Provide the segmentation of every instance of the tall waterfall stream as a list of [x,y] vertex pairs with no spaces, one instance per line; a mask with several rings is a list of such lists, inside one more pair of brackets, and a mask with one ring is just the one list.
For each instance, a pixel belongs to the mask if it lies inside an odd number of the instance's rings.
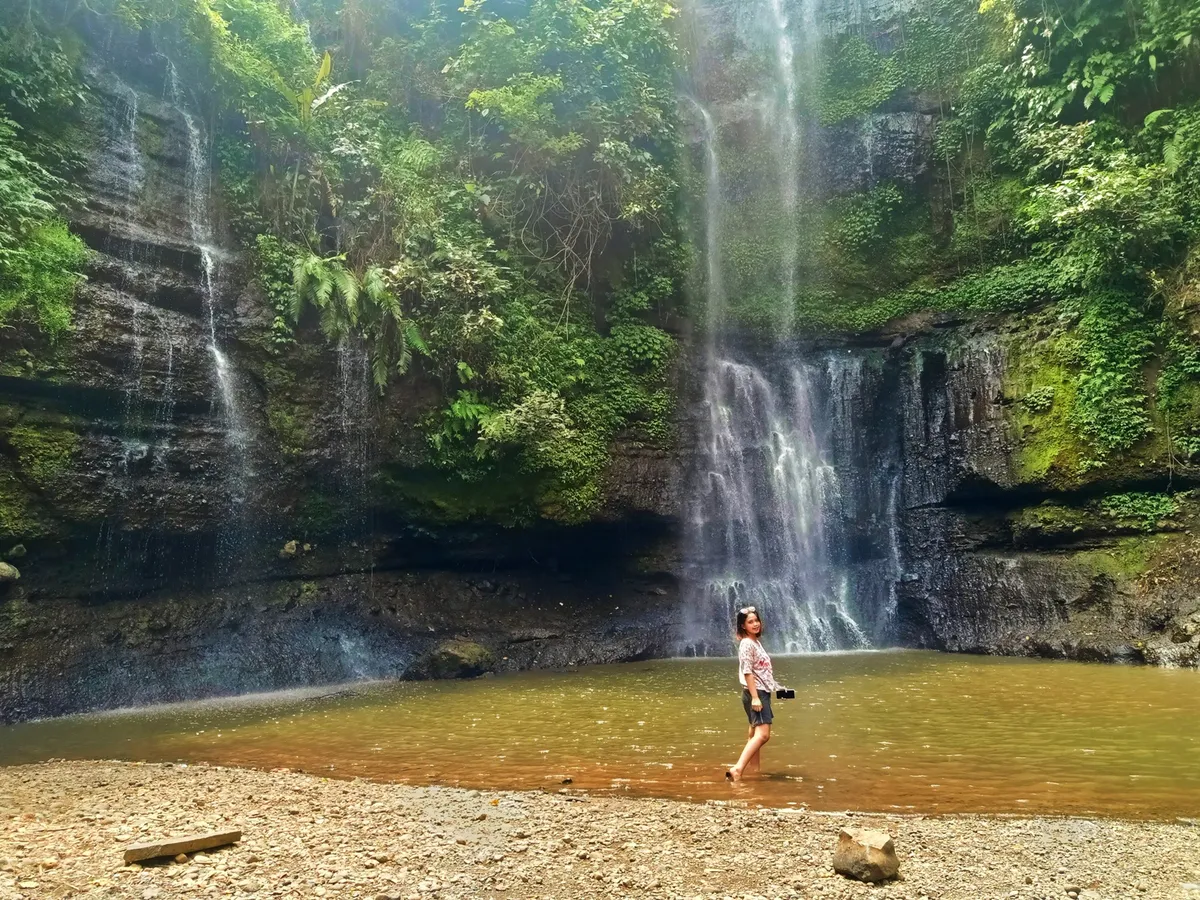
[[[707,328],[697,460],[687,518],[690,598],[686,642],[695,653],[720,655],[730,652],[730,625],[738,608],[754,605],[764,614],[766,641],[774,650],[795,653],[874,647],[886,642],[895,608],[895,583],[901,576],[895,520],[898,489],[898,460],[841,451],[872,424],[862,420],[854,399],[862,392],[865,361],[858,355],[799,353],[785,343],[749,351],[728,335],[721,229],[727,200],[723,193],[718,126],[710,109],[690,97],[703,122],[705,323]],[[778,166],[778,202],[783,234],[780,252],[776,333],[785,336],[791,331],[793,302],[797,289],[802,189],[806,168],[798,95],[811,79],[815,41],[810,4],[804,4],[796,27],[777,0],[771,0],[765,26],[774,55],[776,83],[765,85],[763,139],[769,142]],[[877,550],[860,559],[848,552],[845,523],[853,517],[874,524]]]

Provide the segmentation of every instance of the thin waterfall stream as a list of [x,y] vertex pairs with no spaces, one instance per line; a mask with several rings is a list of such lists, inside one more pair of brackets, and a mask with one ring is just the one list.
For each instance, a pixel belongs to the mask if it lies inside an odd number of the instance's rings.
[[788,26],[788,17],[783,8],[783,0],[769,0],[771,20],[775,33],[774,47],[778,79],[777,91],[778,99],[770,113],[775,123],[774,134],[775,151],[778,160],[781,215],[784,223],[780,259],[780,294],[784,301],[780,305],[779,321],[780,332],[785,333],[791,329],[793,318],[793,304],[790,299],[795,297],[797,285],[798,239],[797,223],[800,134],[797,118],[797,103],[796,54]]
[[211,174],[208,145],[203,132],[194,115],[188,111],[174,63],[168,61],[169,89],[172,103],[185,123],[188,139],[186,182],[188,202],[187,216],[192,238],[201,261],[201,286],[209,330],[209,350],[213,359],[213,368],[227,443],[235,458],[235,466],[230,474],[235,503],[244,503],[249,464],[250,434],[238,397],[234,371],[218,340],[216,314],[218,294],[219,262],[214,242],[210,212]]

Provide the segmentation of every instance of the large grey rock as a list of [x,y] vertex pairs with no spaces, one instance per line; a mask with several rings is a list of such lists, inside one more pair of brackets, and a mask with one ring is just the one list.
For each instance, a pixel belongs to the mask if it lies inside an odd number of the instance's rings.
[[895,878],[899,872],[899,863],[892,838],[884,832],[843,828],[840,833],[834,856],[833,865],[836,872],[846,877],[865,882],[877,882]]
[[495,658],[489,649],[475,642],[463,640],[449,640],[438,645],[415,664],[410,673],[419,677],[439,679],[476,677],[493,669],[495,665]]

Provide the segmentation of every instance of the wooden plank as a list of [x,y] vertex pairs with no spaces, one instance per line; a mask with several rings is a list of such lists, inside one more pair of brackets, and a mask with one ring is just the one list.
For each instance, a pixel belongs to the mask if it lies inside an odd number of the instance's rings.
[[141,843],[129,846],[124,852],[124,860],[126,864],[143,860],[167,856],[173,857],[182,853],[189,853],[219,847],[239,841],[242,835],[241,830],[227,830],[173,838],[166,838],[159,841]]

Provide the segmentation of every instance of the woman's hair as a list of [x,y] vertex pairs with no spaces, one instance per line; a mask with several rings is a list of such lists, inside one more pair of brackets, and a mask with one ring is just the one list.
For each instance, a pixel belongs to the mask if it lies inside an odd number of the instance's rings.
[[745,627],[745,623],[749,616],[753,614],[758,618],[761,626],[759,636],[760,638],[765,632],[765,624],[763,624],[761,615],[756,608],[751,606],[739,610],[736,616],[735,631],[737,639],[740,640],[750,636]]

